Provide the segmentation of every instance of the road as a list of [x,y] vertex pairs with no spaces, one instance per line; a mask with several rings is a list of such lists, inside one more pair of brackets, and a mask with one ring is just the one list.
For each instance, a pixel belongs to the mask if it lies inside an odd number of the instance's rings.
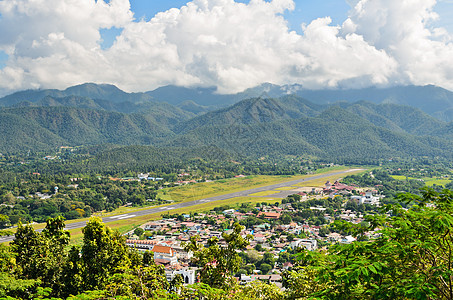
[[[348,170],[311,176],[306,178],[270,185],[259,187],[237,192],[191,201],[182,203],[178,203],[161,207],[148,209],[125,214],[101,218],[105,224],[106,223],[141,216],[154,214],[156,213],[170,211],[175,209],[184,208],[215,201],[231,199],[232,198],[248,196],[248,195],[260,192],[274,190],[278,188],[286,187],[298,184],[307,181],[321,179],[327,177],[347,174],[356,171],[363,169],[350,169]],[[66,229],[75,229],[83,227],[86,225],[86,221],[79,221],[81,222],[70,223],[66,225]],[[5,237],[0,237],[0,243],[13,241],[14,236],[7,236]],[[290,191],[282,191],[277,197],[285,197],[290,194],[295,193]]]

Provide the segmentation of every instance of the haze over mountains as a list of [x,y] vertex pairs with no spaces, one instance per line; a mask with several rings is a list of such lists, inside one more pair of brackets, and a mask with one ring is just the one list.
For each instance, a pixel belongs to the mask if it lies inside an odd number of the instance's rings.
[[299,85],[281,86],[265,84],[238,94],[220,95],[215,93],[215,88],[187,88],[168,86],[144,93],[127,93],[111,85],[98,85],[89,83],[62,90],[30,90],[15,93],[0,99],[0,134],[3,138],[0,142],[0,152],[11,152],[28,150],[39,151],[65,145],[94,145],[101,144],[136,145],[150,145],[160,147],[171,147],[198,148],[213,145],[233,154],[251,156],[291,154],[350,160],[389,158],[393,156],[439,156],[449,158],[453,155],[450,150],[453,145],[453,126],[450,122],[453,118],[453,92],[433,86],[411,86],[382,89],[341,90],[337,91],[326,90],[316,91],[305,90]]

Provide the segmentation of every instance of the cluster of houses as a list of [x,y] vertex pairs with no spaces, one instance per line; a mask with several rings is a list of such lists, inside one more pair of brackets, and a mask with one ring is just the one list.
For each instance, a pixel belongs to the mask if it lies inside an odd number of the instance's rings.
[[[183,218],[171,218],[154,221],[143,225],[147,239],[141,240],[136,237],[127,240],[127,245],[141,251],[152,251],[156,264],[164,265],[169,281],[177,274],[183,275],[184,282],[190,284],[196,281],[196,269],[189,266],[193,253],[184,251],[184,243],[189,241],[191,236],[199,236],[199,243],[206,244],[211,237],[218,237],[220,245],[227,246],[222,237],[223,232],[228,234],[231,230],[223,230],[225,221],[231,224],[252,216],[262,219],[263,223],[254,225],[244,229],[241,234],[252,237],[246,251],[254,250],[259,243],[263,251],[267,251],[273,254],[275,259],[278,259],[280,254],[291,249],[304,248],[309,251],[318,249],[320,243],[350,243],[356,240],[351,236],[344,236],[334,232],[322,237],[319,233],[322,226],[317,226],[292,222],[285,224],[274,221],[281,219],[282,214],[295,212],[290,203],[277,206],[262,206],[258,213],[248,212],[240,212],[234,209],[228,209],[221,212],[201,213],[194,215],[183,215]],[[281,285],[281,272],[293,266],[289,261],[282,264],[275,264],[269,274],[260,274],[258,269],[255,274],[243,274],[238,279],[242,284],[255,280],[263,280]],[[349,210],[343,209],[334,216],[356,224],[364,221],[362,214]],[[353,198],[364,203],[368,200],[370,204],[377,204],[379,197],[367,193],[363,196],[353,196],[362,198]],[[310,209],[324,211],[327,209],[320,207],[314,207]],[[333,221],[333,216],[325,215],[326,220]],[[306,238],[296,238],[303,232]],[[373,232],[368,234],[370,238],[377,234]],[[294,238],[290,239],[287,236],[292,234]]]

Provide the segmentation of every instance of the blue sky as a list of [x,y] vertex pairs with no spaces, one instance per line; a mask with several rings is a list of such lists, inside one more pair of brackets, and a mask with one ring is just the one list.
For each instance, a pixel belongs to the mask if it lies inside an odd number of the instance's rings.
[[[284,17],[287,21],[290,29],[295,31],[300,34],[302,33],[301,24],[308,24],[317,18],[329,16],[332,20],[332,25],[341,25],[347,19],[350,6],[346,1],[340,0],[295,0],[295,10],[285,12]],[[130,0],[131,9],[134,13],[134,18],[138,21],[143,19],[148,21],[158,13],[173,8],[180,8],[190,1],[184,0]],[[449,32],[453,32],[453,0],[440,0],[435,7],[435,11],[440,17],[439,21],[433,24],[447,28]],[[123,31],[117,28],[100,30],[103,39],[102,48],[107,49],[112,45],[116,37]],[[5,56],[0,53],[0,69],[2,66],[2,59],[5,60]],[[236,0],[234,1],[248,4],[251,0]]]
[[[300,23],[309,23],[313,20],[320,17],[330,16],[333,20],[333,24],[341,24],[347,18],[350,7],[345,0],[295,0],[296,8],[294,11],[286,12],[284,16],[287,20],[291,29],[300,33]],[[144,18],[148,20],[153,17],[156,13],[165,11],[171,8],[179,8],[190,1],[184,0],[130,0],[131,5],[131,9],[135,14],[136,19]],[[453,0],[440,0],[435,7],[435,12],[439,14],[441,21],[437,23],[442,26],[447,27],[449,31],[453,31]],[[235,0],[235,2],[248,3],[250,0]]]
[[[331,17],[333,25],[342,24],[347,17],[350,7],[345,1],[339,0],[295,0],[296,7],[294,11],[286,11],[283,16],[287,20],[289,28],[301,34],[302,33],[301,24],[307,24],[320,17]],[[184,0],[130,0],[131,8],[137,21],[143,20],[148,21],[158,13],[174,8],[180,8],[190,1]],[[103,29],[101,32],[103,40],[102,46],[104,49],[108,48],[113,44],[115,37],[121,33],[121,29],[115,28]],[[248,4],[251,0],[235,0],[235,2]]]
[[[350,7],[345,1],[339,0],[295,0],[296,10],[289,12],[288,11],[283,15],[288,22],[291,29],[301,33],[300,26],[303,23],[309,23],[316,18],[321,17],[330,16],[335,24],[341,24],[347,17],[347,13]],[[136,19],[146,18],[147,21],[157,13],[172,8],[179,8],[190,1],[184,0],[131,0],[131,10],[134,11]],[[249,0],[237,0],[234,2],[249,3]]]

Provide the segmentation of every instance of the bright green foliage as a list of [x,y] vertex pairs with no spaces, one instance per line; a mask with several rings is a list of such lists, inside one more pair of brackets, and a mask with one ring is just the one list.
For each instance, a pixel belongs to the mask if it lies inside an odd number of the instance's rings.
[[130,299],[160,299],[166,297],[167,292],[169,285],[165,275],[164,267],[153,265],[146,267],[137,267],[130,269],[129,268],[125,269],[120,273],[116,273],[109,278],[106,287],[107,295],[111,297],[126,296]]
[[[452,234],[453,226],[453,191],[445,190],[441,193],[437,193],[430,189],[424,189],[422,197],[409,194],[401,195],[400,200],[414,205],[407,211],[398,206],[387,206],[383,211],[391,215],[387,218],[380,216],[366,217],[371,226],[365,230],[379,229],[380,237],[368,241],[330,247],[328,256],[317,256],[308,270],[316,274],[315,282],[319,282],[327,287],[312,293],[317,297],[330,299],[453,299],[453,271],[452,260],[453,238]],[[355,235],[362,235],[364,230],[361,225],[353,226],[348,225],[350,231],[355,231]]]
[[21,269],[24,278],[41,280],[45,286],[53,289],[58,290],[61,285],[60,277],[64,262],[65,254],[64,248],[69,242],[69,232],[64,230],[64,218],[60,217],[53,218],[48,218],[46,227],[41,234],[35,231],[31,225],[23,225],[19,222],[17,231],[15,235],[15,240],[10,244],[16,255],[16,260],[17,264]]
[[209,239],[206,247],[202,247],[202,245],[197,243],[196,239],[192,238],[190,242],[185,247],[186,251],[193,251],[194,253],[193,261],[202,268],[199,275],[201,282],[210,285],[211,287],[218,288],[227,289],[232,286],[234,281],[233,277],[241,267],[242,259],[235,250],[243,250],[249,243],[249,237],[243,238],[241,234],[243,227],[237,223],[234,223],[233,232],[229,234],[223,233],[223,237],[226,243],[226,247],[222,247],[219,243],[218,238],[214,237]]
[[6,215],[0,214],[0,229],[3,229],[8,227],[9,225],[10,227],[10,221],[8,216]]
[[260,281],[253,281],[245,286],[237,293],[235,293],[232,299],[239,300],[259,299],[262,300],[281,300],[285,299],[285,295],[276,285],[264,283]]
[[144,229],[140,227],[138,227],[134,230],[134,234],[140,237],[144,232]]
[[14,276],[7,273],[0,272],[0,299],[16,299],[24,297],[31,296],[31,292],[40,282],[35,280],[29,279],[31,280],[18,279]]
[[81,258],[82,266],[81,273],[83,290],[91,290],[104,288],[109,277],[123,268],[129,265],[128,251],[125,242],[125,238],[117,231],[112,231],[109,227],[105,226],[99,218],[91,218],[83,229],[84,238],[83,239],[83,245],[81,249]]
[[186,287],[182,289],[180,299],[200,299],[219,300],[228,299],[228,294],[224,290],[211,287],[210,285],[203,283],[197,283]]

